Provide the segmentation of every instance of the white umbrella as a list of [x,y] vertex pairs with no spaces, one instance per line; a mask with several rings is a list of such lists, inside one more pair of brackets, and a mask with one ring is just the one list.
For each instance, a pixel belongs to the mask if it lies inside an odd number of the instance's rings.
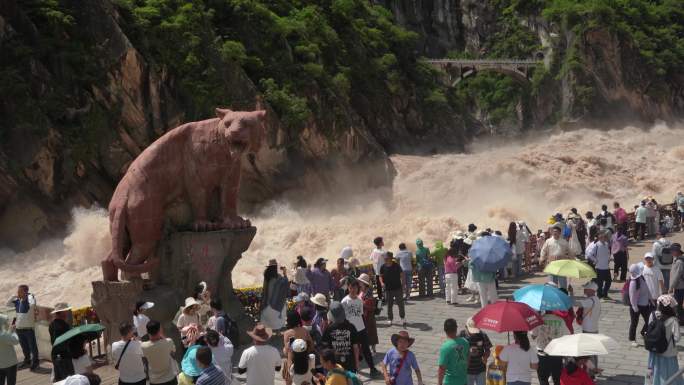
[[617,343],[613,338],[605,335],[599,334],[580,333],[578,334],[568,335],[554,339],[548,344],[544,350],[548,355],[555,356],[562,356],[575,357],[608,354],[610,350],[620,349]]

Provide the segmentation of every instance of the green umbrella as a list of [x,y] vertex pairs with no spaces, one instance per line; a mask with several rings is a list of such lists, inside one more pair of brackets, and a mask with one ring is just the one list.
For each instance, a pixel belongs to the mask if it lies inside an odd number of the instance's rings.
[[595,270],[588,264],[584,262],[575,260],[557,260],[550,263],[544,270],[544,272],[553,275],[571,278],[587,278],[591,279],[597,277]]
[[53,347],[65,342],[74,337],[81,335],[88,341],[95,339],[99,336],[99,332],[100,332],[106,328],[100,324],[96,323],[97,324],[88,324],[79,326],[71,329],[54,340]]

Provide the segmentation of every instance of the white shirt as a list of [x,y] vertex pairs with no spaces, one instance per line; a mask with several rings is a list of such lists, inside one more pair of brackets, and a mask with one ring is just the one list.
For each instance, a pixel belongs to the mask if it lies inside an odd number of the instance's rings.
[[[119,378],[122,382],[129,383],[135,383],[146,379],[146,375],[142,361],[143,355],[140,341],[132,340],[128,345],[120,362],[119,367]],[[126,341],[117,341],[112,344],[112,355],[114,366],[117,363],[125,345],[126,345]]]
[[370,260],[372,261],[375,274],[378,275],[380,274],[380,270],[382,266],[384,263],[384,257],[386,253],[384,250],[376,248],[377,249],[374,249],[370,255]]
[[[136,329],[138,337],[142,337],[148,334],[146,327],[148,323],[151,320],[146,315],[142,314],[137,314],[139,315],[133,315],[133,322],[134,326]],[[130,382],[128,381],[123,381],[126,382]]]
[[659,281],[664,281],[664,277],[661,270],[657,266],[649,267],[645,265],[643,267],[643,275],[647,285],[649,289],[650,299],[655,300],[662,294],[660,285]]
[[599,299],[597,296],[587,297],[576,300],[576,305],[585,309],[583,311],[583,315],[582,330],[585,332],[590,332],[594,333],[598,332],[601,304]]
[[247,369],[247,378],[246,385],[273,385],[275,378],[275,368],[282,365],[280,354],[275,347],[268,345],[255,345],[245,350],[240,359],[238,367],[242,369]]
[[346,318],[359,332],[365,330],[365,325],[362,317],[363,315],[363,302],[357,295],[357,298],[353,299],[348,295],[343,298],[341,303],[345,311]]
[[83,374],[87,373],[87,368],[92,366],[92,362],[90,359],[89,355],[87,353],[76,359],[72,359],[72,362],[74,369],[75,374]]
[[598,241],[590,243],[586,250],[586,254],[588,259],[594,261],[596,269],[605,270],[609,269],[609,265],[611,257],[611,248],[609,242]]
[[305,382],[312,383],[312,377],[311,370],[315,369],[315,354],[309,354],[308,361],[308,371],[304,374],[294,374],[294,364],[291,365],[289,369],[290,377],[291,375],[293,385],[300,385]]
[[522,350],[518,344],[512,344],[507,346],[501,351],[500,360],[507,362],[506,379],[507,383],[518,381],[529,383],[531,382],[531,374],[532,370],[530,367],[531,364],[536,364],[539,362],[536,350],[534,348],[530,347],[528,351]]
[[234,347],[232,343],[227,337],[220,335],[219,337],[219,341],[216,347],[208,345],[212,352],[213,358],[215,363],[220,367],[227,379],[229,384],[231,379],[232,365],[232,358],[234,350]]
[[[27,294],[29,307],[28,312],[24,313],[16,312],[16,316],[15,314],[16,321],[15,325],[17,329],[33,329],[35,325],[36,301],[34,295],[30,293]],[[14,301],[19,299],[15,296],[8,301],[7,306],[15,308]]]

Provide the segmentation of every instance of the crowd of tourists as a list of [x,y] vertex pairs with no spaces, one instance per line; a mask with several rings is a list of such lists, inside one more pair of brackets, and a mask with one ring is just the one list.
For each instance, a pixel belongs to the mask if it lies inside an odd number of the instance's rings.
[[[648,198],[636,207],[634,223],[637,239],[654,239],[652,250],[643,256],[643,261],[628,266],[629,217],[617,202],[611,212],[604,204],[597,216],[588,211],[583,217],[573,208],[565,217],[559,213],[548,219],[549,229],[534,234],[524,222],[511,222],[506,235],[488,228],[480,232],[475,224],[451,234],[446,244],[435,241],[432,250],[419,238],[412,248],[401,242],[396,253],[386,249],[383,237],[375,237],[368,258],[373,271],[365,271],[350,246],[343,249],[330,272],[325,258],[318,258],[312,266],[300,255],[289,270],[272,259],[265,268],[259,322],[247,333],[253,343],[241,352],[236,373],[245,375],[247,385],[270,385],[280,375],[287,385],[328,385],[361,384],[357,376],[364,361],[370,378],[383,378],[386,385],[402,385],[423,384],[423,377],[417,357],[410,349],[415,340],[407,330],[406,302],[411,300],[416,276],[419,297],[440,296],[449,306],[458,306],[461,295],[469,295],[463,302],[480,302],[482,309],[498,300],[498,282],[530,273],[535,265],[542,269],[554,260],[583,259],[596,271],[596,278],[581,285],[583,293],[566,309],[539,312],[544,324],[530,331],[514,331],[512,344],[496,347],[471,316],[460,330],[457,320],[449,318],[443,322],[444,340],[437,357],[438,385],[528,385],[535,374],[541,385],[591,385],[601,370],[596,356],[564,357],[545,354],[545,348],[554,339],[577,332],[598,334],[602,302],[608,300],[612,281],[624,282],[621,295],[630,315],[629,340],[638,347],[637,330],[640,317],[644,321],[639,333],[648,352],[648,384],[661,385],[679,370],[677,356],[684,297],[684,260],[680,243],[670,243],[665,235],[675,229],[675,220],[667,215],[660,219],[656,201]],[[187,385],[220,385],[233,383],[233,354],[239,349],[240,335],[237,324],[223,309],[222,303],[201,283],[184,304],[174,321],[180,335],[181,348],[165,335],[161,324],[145,314],[155,303],[141,301],[135,304],[130,321],[119,325],[120,340],[111,344],[112,359],[119,374],[119,384]],[[0,385],[15,385],[17,369],[40,367],[35,332],[36,300],[25,284],[9,302],[16,312],[14,321],[0,315]],[[52,382],[68,385],[100,384],[86,349],[88,341],[78,335],[59,345],[54,342],[69,331],[67,304],[57,304],[49,329],[52,344]],[[469,256],[469,247],[484,237],[502,237],[514,255],[508,265],[495,272],[480,270]],[[392,347],[377,364],[374,359],[379,341],[376,317],[385,312],[387,325],[400,327],[390,337]],[[551,275],[547,284],[573,296],[574,289],[564,276]],[[678,213],[684,218],[684,194],[677,194]],[[19,364],[14,349],[19,343],[25,359]],[[282,350],[273,346],[274,336],[282,341]],[[293,292],[295,306],[287,306]],[[673,384],[684,385],[681,377]]]

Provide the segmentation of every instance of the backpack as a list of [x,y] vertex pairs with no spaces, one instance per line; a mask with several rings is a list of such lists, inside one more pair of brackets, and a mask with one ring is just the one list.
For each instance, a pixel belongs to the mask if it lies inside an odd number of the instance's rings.
[[660,255],[658,255],[658,259],[661,265],[669,265],[673,264],[674,260],[674,258],[672,254],[671,249],[669,246],[665,246],[667,247],[663,247]]
[[348,385],[362,385],[362,383],[356,374],[350,371],[337,368],[335,368],[329,371],[332,373],[334,373],[342,375],[346,377]]
[[224,321],[224,326],[223,330],[216,330],[221,334],[229,338],[235,349],[239,348],[239,330],[237,322],[236,322],[225,313],[223,313],[217,318],[222,318]]
[[652,322],[648,324],[647,330],[644,339],[644,345],[645,349],[651,352],[661,354],[667,350],[669,346],[669,342],[666,336],[666,330],[665,321],[656,317]]
[[629,277],[628,279],[626,279],[624,284],[621,290],[622,303],[626,306],[631,306],[631,304],[629,294],[629,288],[631,280]]
[[[632,278],[628,278],[625,282],[621,290],[622,302],[625,306],[631,306],[631,303],[629,293],[629,286]],[[642,285],[646,284],[645,281],[645,277],[644,279],[642,275],[636,279],[643,279],[640,283],[641,286]]]

